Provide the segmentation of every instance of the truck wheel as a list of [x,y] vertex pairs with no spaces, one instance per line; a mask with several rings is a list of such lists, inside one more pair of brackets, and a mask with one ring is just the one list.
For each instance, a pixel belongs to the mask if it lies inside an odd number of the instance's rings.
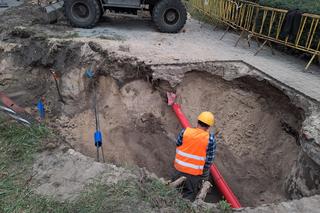
[[187,18],[187,14],[185,6],[180,0],[160,0],[155,6],[153,10],[153,17],[152,17],[155,24],[161,32],[168,33],[176,33],[180,31],[182,29],[186,22]]
[[95,25],[99,20],[101,16],[101,10],[102,12],[100,5],[97,0],[66,0],[65,3],[64,10],[65,8],[65,14],[71,25],[75,27],[86,28],[91,28],[95,26]]

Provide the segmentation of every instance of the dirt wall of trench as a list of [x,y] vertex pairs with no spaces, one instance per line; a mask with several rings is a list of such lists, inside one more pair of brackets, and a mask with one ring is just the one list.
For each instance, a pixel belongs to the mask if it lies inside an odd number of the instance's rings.
[[[218,143],[217,155],[215,162],[243,205],[255,206],[264,203],[278,202],[286,198],[284,183],[298,154],[297,138],[285,131],[283,124],[297,130],[301,125],[299,112],[294,106],[290,105],[289,99],[271,87],[267,90],[258,84],[252,84],[251,79],[243,79],[232,82],[228,82],[218,77],[199,72],[187,73],[181,84],[177,86],[176,91],[179,96],[178,101],[182,105],[182,109],[193,125],[196,123],[196,115],[203,110],[211,110],[216,115],[216,128],[211,131],[221,130],[223,139],[217,139]],[[166,103],[163,93],[169,87],[166,82],[161,83],[154,88],[151,84],[144,80],[134,80],[119,87],[115,80],[109,77],[101,77],[98,84],[99,114],[104,140],[104,148],[107,161],[124,166],[134,166],[145,167],[159,176],[170,177],[173,172],[173,163],[175,150],[174,141],[177,134],[181,128],[175,116]],[[71,118],[65,117],[60,118],[62,134],[81,152],[92,157],[96,157],[96,150],[93,144],[93,134],[95,130],[94,119],[91,101],[91,107]]]
[[[100,67],[102,75],[99,79],[99,110],[104,135],[105,153],[108,161],[120,165],[136,165],[144,167],[160,176],[169,177],[173,171],[172,164],[174,157],[174,139],[181,128],[174,114],[166,104],[164,90],[176,90],[180,96],[178,100],[182,105],[182,109],[194,125],[197,113],[203,110],[210,110],[216,114],[217,127],[221,130],[224,140],[218,139],[218,147],[216,163],[231,187],[244,205],[251,206],[285,200],[284,182],[297,158],[299,148],[296,144],[297,130],[301,129],[301,111],[290,104],[290,100],[278,90],[266,83],[245,77],[230,81],[223,80],[217,76],[202,72],[190,72],[183,79],[180,72],[176,76],[169,74],[173,78],[182,78],[181,82],[174,88],[164,81],[150,83],[152,70],[131,60],[110,58]],[[94,119],[92,111],[92,91],[88,90],[83,73],[93,60],[98,61],[109,56],[91,44],[75,44],[67,42],[56,45],[56,50],[43,56],[42,49],[51,48],[49,44],[44,48],[43,43],[36,41],[36,46],[23,47],[20,51],[17,46],[2,55],[2,69],[1,88],[13,95],[19,104],[27,107],[34,106],[38,98],[43,95],[47,97],[49,124],[55,127],[59,126],[61,135],[78,150],[95,158],[95,149],[93,145]],[[50,67],[61,72],[60,86],[67,105],[59,102],[54,82],[49,72]],[[40,53],[31,58],[22,56],[33,52]],[[306,174],[297,168],[296,173],[303,178]],[[198,70],[207,70],[203,63]],[[227,73],[227,68],[216,70]],[[237,67],[233,67],[230,71],[235,72]],[[58,116],[58,120],[50,120]],[[22,73],[27,78],[21,78]],[[294,188],[292,182],[290,189]],[[304,193],[303,196],[312,194]]]
[[284,182],[289,173],[298,153],[297,138],[284,130],[283,126],[284,122],[294,129],[299,129],[301,124],[299,111],[292,105],[287,97],[281,94],[273,88],[252,81],[246,78],[232,82],[227,82],[218,77],[212,76],[205,73],[193,72],[186,75],[182,82],[178,87],[177,92],[180,96],[180,101],[182,104],[182,109],[194,124],[196,121],[196,115],[203,110],[209,110],[215,113],[216,121],[216,126],[222,133],[223,139],[218,139],[218,144],[216,160],[215,162],[223,175],[240,200],[243,205],[258,205],[264,203],[277,202],[285,198]]

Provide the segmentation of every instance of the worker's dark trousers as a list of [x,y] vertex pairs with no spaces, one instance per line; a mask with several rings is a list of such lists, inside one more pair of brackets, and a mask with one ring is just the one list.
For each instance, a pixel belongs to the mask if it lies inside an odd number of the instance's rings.
[[190,201],[194,201],[198,193],[203,181],[207,180],[209,178],[207,172],[204,173],[207,175],[204,175],[196,176],[184,173],[181,172],[176,170],[173,180],[175,180],[182,176],[186,177],[187,178],[184,184],[183,189],[183,197],[190,200]]

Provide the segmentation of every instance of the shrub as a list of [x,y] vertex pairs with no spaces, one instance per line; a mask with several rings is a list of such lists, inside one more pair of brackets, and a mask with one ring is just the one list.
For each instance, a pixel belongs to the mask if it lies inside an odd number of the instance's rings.
[[274,7],[284,9],[289,9],[287,10],[294,9],[299,9],[303,12],[308,13],[320,14],[320,1],[314,0],[261,0],[258,2],[262,5]]

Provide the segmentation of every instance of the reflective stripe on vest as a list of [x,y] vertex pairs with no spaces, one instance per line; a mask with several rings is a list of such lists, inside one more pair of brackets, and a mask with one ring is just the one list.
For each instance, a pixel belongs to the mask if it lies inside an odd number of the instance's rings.
[[184,162],[179,160],[180,159],[175,159],[175,162],[183,166],[192,168],[193,169],[203,169],[204,166],[201,166],[189,163]]
[[179,171],[188,174],[195,175],[202,175],[206,157],[206,152],[209,141],[209,132],[196,128],[187,128],[183,134],[182,145],[176,148],[175,168]]
[[194,159],[196,160],[205,161],[205,157],[198,156],[196,155],[190,154],[183,152],[178,149],[176,149],[176,153],[182,156]]

